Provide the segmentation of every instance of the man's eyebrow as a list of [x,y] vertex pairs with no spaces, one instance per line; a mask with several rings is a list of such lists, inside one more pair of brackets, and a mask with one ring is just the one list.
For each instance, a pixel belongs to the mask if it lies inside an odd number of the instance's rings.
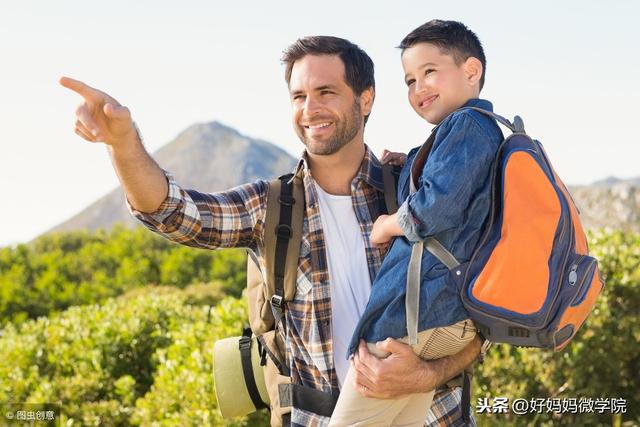
[[329,89],[330,90],[334,90],[337,88],[333,85],[326,84],[328,85],[323,85],[314,89],[317,91],[325,90]]
[[[313,90],[317,92],[319,91],[326,90],[337,90],[337,86],[329,84],[325,84],[314,88]],[[294,96],[299,94],[303,94],[304,91],[300,89],[297,89],[290,91],[290,96]]]

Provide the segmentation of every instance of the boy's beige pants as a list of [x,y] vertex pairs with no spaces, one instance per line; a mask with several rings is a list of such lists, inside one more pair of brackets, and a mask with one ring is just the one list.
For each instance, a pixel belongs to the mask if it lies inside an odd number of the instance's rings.
[[[433,399],[434,390],[427,393],[414,394],[396,399],[379,399],[364,397],[355,389],[353,377],[355,371],[350,367],[340,393],[339,398],[328,426],[423,426]],[[457,353],[473,340],[476,334],[476,328],[471,320],[464,320],[452,325],[426,330],[418,333],[418,343],[412,347],[415,354],[425,360],[436,359]],[[367,343],[369,352],[379,358],[387,357],[388,353],[381,351],[372,343]],[[408,342],[406,337],[399,341]]]

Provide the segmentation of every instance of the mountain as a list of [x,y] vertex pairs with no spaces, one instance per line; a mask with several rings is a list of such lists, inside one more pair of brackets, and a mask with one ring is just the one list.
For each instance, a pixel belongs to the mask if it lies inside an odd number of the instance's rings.
[[[271,178],[291,171],[295,165],[295,159],[281,149],[268,142],[250,138],[231,128],[217,122],[192,125],[172,141],[153,154],[154,159],[165,169],[171,172],[179,183],[185,188],[192,188],[205,192],[215,192],[262,178]],[[605,227],[640,232],[640,177],[629,179],[610,177],[590,185],[569,187],[570,191],[580,211],[585,228],[594,229]],[[130,226],[138,224],[127,211],[122,190],[118,187],[73,217],[56,227],[51,231],[67,231],[81,229],[109,228],[118,222]]]
[[[213,192],[222,190],[261,178],[272,178],[290,172],[295,166],[296,160],[282,149],[266,141],[250,138],[218,122],[192,125],[152,155],[161,167],[172,173],[178,183],[185,188],[192,188],[204,192]],[[68,231],[82,229],[94,230],[98,228],[110,228],[117,223],[122,223],[130,227],[139,224],[131,216],[126,208],[122,189],[118,187],[51,231]]]
[[586,186],[574,186],[569,189],[581,213],[581,218],[585,228],[590,229],[605,227],[613,229],[621,229],[627,231],[640,232],[640,177],[628,179],[621,179],[611,177]]

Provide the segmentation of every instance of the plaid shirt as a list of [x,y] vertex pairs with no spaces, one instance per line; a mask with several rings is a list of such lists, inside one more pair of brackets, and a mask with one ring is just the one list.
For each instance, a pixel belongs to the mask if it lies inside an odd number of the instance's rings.
[[[287,353],[293,382],[327,392],[337,393],[339,389],[333,362],[330,287],[325,244],[317,195],[304,154],[293,173],[303,176],[306,205],[298,270],[296,296],[287,304],[285,312],[287,339]],[[237,247],[245,247],[253,251],[264,270],[263,231],[269,183],[262,180],[239,186],[223,192],[208,194],[180,188],[169,173],[165,171],[169,186],[169,194],[155,213],[146,214],[129,207],[132,214],[151,230],[175,242],[194,247],[210,249]],[[369,238],[374,220],[382,213],[386,212],[383,190],[382,170],[379,162],[367,147],[360,170],[351,184],[353,206],[365,244],[370,277],[373,282],[382,262],[383,252],[370,243]],[[447,389],[436,394],[428,419],[433,426],[454,425],[461,423],[458,397]],[[328,418],[294,408],[292,412],[292,424],[307,426],[323,426],[328,424]]]

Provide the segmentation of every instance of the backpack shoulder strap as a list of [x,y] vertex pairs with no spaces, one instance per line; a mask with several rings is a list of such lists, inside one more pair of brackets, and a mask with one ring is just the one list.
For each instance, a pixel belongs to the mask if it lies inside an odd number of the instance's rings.
[[432,130],[432,131],[428,138],[423,144],[420,148],[415,156],[411,165],[410,182],[410,188],[412,193],[417,190],[417,181],[418,177],[422,175],[422,171],[426,163],[428,157],[433,147],[435,139],[436,131],[437,127]]
[[266,283],[271,307],[274,315],[276,326],[283,316],[284,303],[293,299],[295,295],[298,262],[302,232],[305,203],[303,183],[301,178],[292,174],[286,174],[270,182],[264,226],[264,249],[266,269]]
[[399,169],[389,164],[384,164],[382,167],[383,184],[385,204],[389,215],[394,214],[398,210],[397,199],[397,186],[399,175]]

